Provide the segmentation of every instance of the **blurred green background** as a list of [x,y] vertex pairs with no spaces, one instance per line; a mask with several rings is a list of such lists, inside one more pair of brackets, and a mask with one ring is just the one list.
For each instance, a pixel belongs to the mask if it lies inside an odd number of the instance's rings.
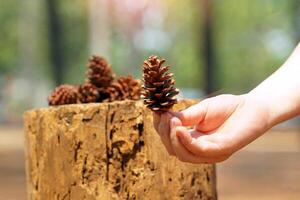
[[127,0],[123,1],[111,0],[91,0],[87,1],[77,0],[69,1],[47,0],[30,0],[26,1],[14,0],[5,0],[0,2],[0,121],[5,123],[20,121],[20,114],[25,110],[36,107],[47,106],[46,98],[52,88],[61,83],[80,84],[84,79],[85,66],[90,55],[95,53],[105,56],[109,61],[118,75],[132,74],[138,79],[141,75],[141,65],[144,59],[153,53],[167,59],[167,63],[171,65],[177,82],[177,86],[181,89],[183,97],[200,97],[206,94],[227,93],[245,93],[262,81],[282,64],[297,43],[300,33],[299,14],[300,0],[205,0],[201,1],[187,0],[183,1],[173,0]]
[[[132,74],[137,78],[141,78],[141,65],[149,55],[156,54],[166,59],[175,75],[177,87],[181,89],[180,97],[193,98],[201,98],[222,93],[242,94],[249,91],[276,70],[286,59],[300,40],[300,0],[91,0],[0,0],[0,178],[0,200],[24,200],[26,195],[26,188],[24,158],[24,140],[22,126],[22,113],[29,109],[47,106],[47,97],[53,88],[61,83],[78,84],[84,82],[87,59],[93,54],[104,55],[112,65],[118,76]],[[217,165],[217,187],[220,200],[283,200],[300,200],[300,159],[300,137],[299,121],[295,120],[269,130],[266,134],[238,152],[225,162]]]

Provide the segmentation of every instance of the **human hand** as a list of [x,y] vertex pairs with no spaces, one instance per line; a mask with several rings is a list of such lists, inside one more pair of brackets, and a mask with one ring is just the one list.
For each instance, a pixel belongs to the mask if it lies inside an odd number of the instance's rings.
[[[190,107],[180,112],[168,112],[161,115],[154,113],[154,126],[161,138],[161,139],[169,154],[175,156],[180,160],[184,162],[199,163],[211,163],[220,162],[226,160],[235,152],[251,142],[261,135],[273,125],[269,119],[269,112],[266,104],[254,96],[247,94],[238,96],[232,95],[221,95],[211,98],[206,99],[197,104]],[[193,126],[193,129],[187,129],[186,126]]]

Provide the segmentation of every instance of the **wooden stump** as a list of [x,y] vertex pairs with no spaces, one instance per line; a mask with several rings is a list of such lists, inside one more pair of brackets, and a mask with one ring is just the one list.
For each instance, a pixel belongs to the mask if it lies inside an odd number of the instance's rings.
[[[182,199],[216,199],[215,172],[214,165],[196,165],[183,163],[168,155],[152,125],[152,113],[139,101],[122,101],[112,103],[67,105],[29,111],[24,114],[26,145],[27,187],[29,200],[61,200],[70,199],[74,200],[139,199],[159,200]],[[181,109],[191,105],[193,101],[182,101],[174,109]]]

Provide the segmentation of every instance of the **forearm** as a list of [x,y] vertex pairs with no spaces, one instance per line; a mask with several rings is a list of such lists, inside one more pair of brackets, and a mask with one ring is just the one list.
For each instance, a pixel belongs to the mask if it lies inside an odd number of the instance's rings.
[[292,54],[280,69],[279,69],[273,74],[258,86],[249,93],[249,95],[254,96],[260,100],[266,107],[267,111],[269,114],[270,127],[276,124],[296,116],[300,114],[300,43],[296,48]]

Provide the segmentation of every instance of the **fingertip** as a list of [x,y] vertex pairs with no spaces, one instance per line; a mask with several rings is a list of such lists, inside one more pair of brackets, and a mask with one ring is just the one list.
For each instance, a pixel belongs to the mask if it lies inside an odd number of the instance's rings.
[[184,140],[186,140],[185,135],[185,133],[180,130],[181,129],[176,128],[176,136],[181,140],[179,141]]
[[170,115],[179,119],[180,119],[180,121],[184,124],[188,122],[185,122],[189,119],[188,118],[186,114],[185,110],[184,110],[177,112],[173,111],[169,111]]
[[207,103],[201,102],[200,103],[193,105],[179,112],[174,112],[173,114],[181,120],[183,125],[186,126],[190,126],[195,125],[199,123],[204,119],[205,115],[205,111],[207,107]]
[[167,118],[165,117],[169,116],[169,113],[167,112],[165,112],[161,114],[161,117]]
[[167,120],[169,121],[173,116],[169,113],[167,112],[164,114],[166,119]]
[[176,130],[176,135],[184,145],[189,144],[192,142],[192,138],[188,131],[185,127],[177,127]]
[[171,122],[171,126],[173,127],[177,126],[181,126],[182,124],[179,118],[175,117],[172,117],[170,121]]

